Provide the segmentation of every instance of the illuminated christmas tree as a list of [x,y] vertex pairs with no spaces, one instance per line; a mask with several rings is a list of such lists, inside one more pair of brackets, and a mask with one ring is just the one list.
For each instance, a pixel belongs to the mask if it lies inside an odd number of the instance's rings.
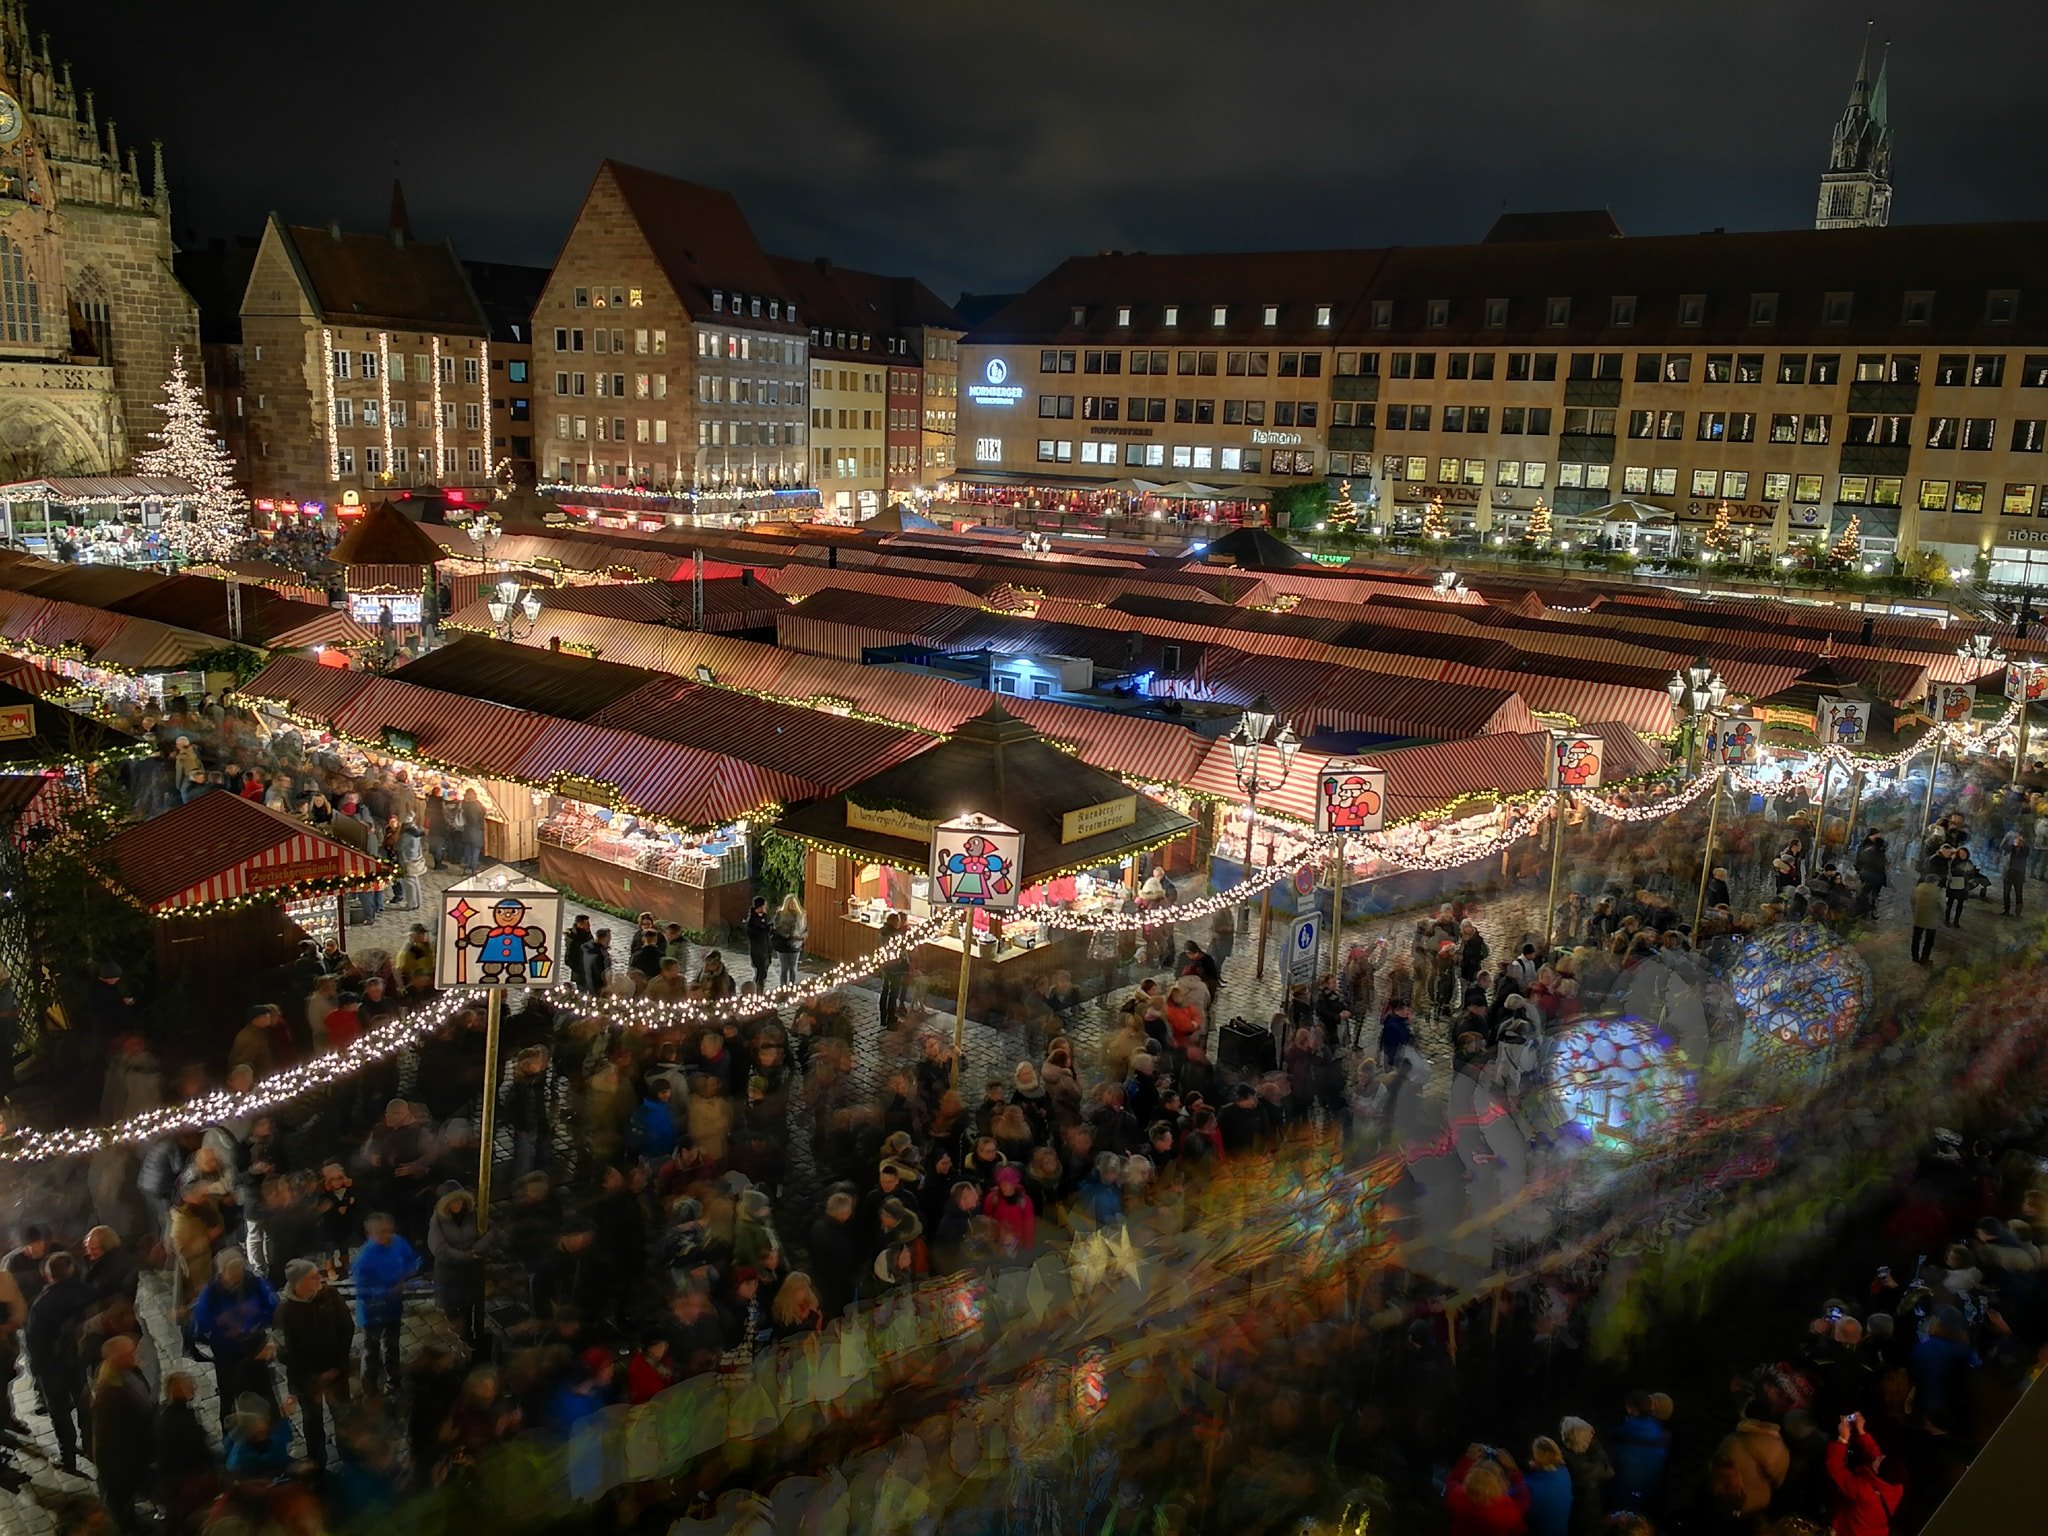
[[166,417],[161,428],[150,435],[156,445],[136,457],[135,470],[140,477],[182,480],[192,487],[193,522],[174,515],[166,517],[163,533],[172,552],[188,560],[218,559],[231,555],[247,536],[249,502],[235,485],[233,460],[220,444],[207,415],[200,386],[186,373],[181,350],[174,349],[172,370],[164,385],[164,398],[156,407]]
[[1350,480],[1341,480],[1339,495],[1329,508],[1325,519],[1332,529],[1349,530],[1355,527],[1358,519],[1358,512],[1353,500]]
[[1539,544],[1546,544],[1553,537],[1553,520],[1551,511],[1547,504],[1539,497],[1530,514],[1524,536],[1527,541]]
[[1860,514],[1853,514],[1841,535],[1830,548],[1829,552],[1832,558],[1843,563],[1854,563],[1861,557],[1860,532]]
[[1432,496],[1425,511],[1422,524],[1422,531],[1425,538],[1432,541],[1442,541],[1448,537],[1449,531],[1442,497],[1440,493]]
[[1719,554],[1730,555],[1739,553],[1743,542],[1741,531],[1734,526],[1731,512],[1726,502],[1722,502],[1717,507],[1710,527],[1703,539],[1704,548]]

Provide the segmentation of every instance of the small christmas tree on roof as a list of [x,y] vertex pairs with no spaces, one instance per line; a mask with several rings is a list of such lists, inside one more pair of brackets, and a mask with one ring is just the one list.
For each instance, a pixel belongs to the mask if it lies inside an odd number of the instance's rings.
[[1739,553],[1742,542],[1741,532],[1734,526],[1729,505],[1724,501],[1717,506],[1711,525],[1703,539],[1704,547],[1718,554],[1726,555]]
[[1546,502],[1540,496],[1530,514],[1524,536],[1527,541],[1540,544],[1546,543],[1553,537],[1553,515]]
[[193,521],[167,516],[163,532],[172,552],[188,560],[220,559],[232,555],[248,534],[248,499],[236,488],[234,462],[220,443],[208,419],[201,388],[187,373],[180,350],[174,350],[172,370],[164,385],[164,399],[155,406],[166,417],[161,428],[150,435],[156,445],[139,455],[134,463],[138,476],[182,480],[192,487]]
[[1432,541],[1442,541],[1448,537],[1449,531],[1441,492],[1431,496],[1425,511],[1422,524],[1422,531],[1425,538]]
[[1829,553],[1832,558],[1843,563],[1854,563],[1861,557],[1860,528],[1860,514],[1853,514],[1842,533],[1830,548]]
[[1358,520],[1358,511],[1352,496],[1351,482],[1346,478],[1340,482],[1340,490],[1337,498],[1328,509],[1325,519],[1332,529],[1349,530],[1355,527]]

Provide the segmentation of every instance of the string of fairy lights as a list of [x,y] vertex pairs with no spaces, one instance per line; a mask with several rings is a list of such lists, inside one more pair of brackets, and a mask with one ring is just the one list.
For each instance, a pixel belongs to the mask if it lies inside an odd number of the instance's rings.
[[[20,1164],[87,1156],[114,1147],[138,1146],[182,1130],[199,1130],[227,1118],[257,1116],[323,1090],[421,1043],[484,998],[482,988],[445,991],[420,1008],[364,1034],[339,1051],[272,1075],[245,1092],[218,1091],[100,1127],[18,1131],[0,1144],[0,1163]],[[730,1001],[591,998],[587,1011],[605,1023],[641,1029],[713,1028],[815,1001],[911,956],[924,943],[961,923],[951,911],[907,927],[868,952],[800,983]],[[1534,834],[1560,805],[1560,792],[1548,789],[1513,807],[1519,814],[1495,837],[1438,854],[1405,853],[1388,842],[1395,833],[1310,836],[1300,858],[1270,866],[1226,891],[1175,905],[1163,920],[1182,923],[1247,903],[1345,846],[1361,843],[1383,862],[1403,871],[1445,871],[1485,860]],[[1944,745],[1987,744],[2017,725],[2017,703],[1998,721],[1979,729],[1966,722],[1940,724],[1909,747],[1886,758],[1862,758],[1835,744],[1806,752],[1808,767],[1770,779],[1742,764],[1714,765],[1677,791],[1647,805],[1625,805],[1589,792],[1571,798],[1588,813],[1618,822],[1640,823],[1677,815],[1723,783],[1767,792],[1821,777],[1829,764],[1866,772],[1896,771],[1940,737]],[[1044,912],[1047,926],[1082,933],[1136,931],[1163,921],[1157,910],[1090,914]]]

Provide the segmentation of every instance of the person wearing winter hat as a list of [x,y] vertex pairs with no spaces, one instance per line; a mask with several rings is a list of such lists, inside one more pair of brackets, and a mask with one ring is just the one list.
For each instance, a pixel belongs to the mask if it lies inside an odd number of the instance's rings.
[[869,1283],[864,1289],[869,1296],[878,1295],[924,1278],[928,1271],[929,1260],[923,1237],[923,1224],[915,1214],[896,1202],[902,1220],[890,1223],[885,1209],[885,1235],[883,1243],[871,1266]]
[[751,1355],[770,1347],[773,1341],[772,1322],[767,1307],[760,1298],[761,1273],[751,1266],[741,1265],[734,1268],[728,1282],[728,1295],[720,1310],[724,1331],[725,1347],[729,1350],[742,1350]]
[[356,1328],[348,1307],[338,1290],[327,1284],[321,1267],[305,1259],[294,1259],[286,1265],[284,1294],[277,1307],[276,1323],[283,1349],[288,1392],[299,1403],[308,1459],[319,1469],[326,1466],[326,1418],[334,1416],[338,1434],[340,1410],[347,1400],[347,1383]]
[[459,1181],[451,1179],[441,1184],[428,1232],[428,1248],[432,1258],[437,1305],[455,1325],[473,1354],[483,1339],[485,1291],[485,1257],[495,1250],[499,1232],[480,1232],[475,1199]]
[[1096,1156],[1091,1172],[1076,1191],[1076,1210],[1084,1214],[1100,1229],[1120,1225],[1123,1212],[1121,1189],[1123,1177],[1123,1159],[1114,1153],[1105,1151]]

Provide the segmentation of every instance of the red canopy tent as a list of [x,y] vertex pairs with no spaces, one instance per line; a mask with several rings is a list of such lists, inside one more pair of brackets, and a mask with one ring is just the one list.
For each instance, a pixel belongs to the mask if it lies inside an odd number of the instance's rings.
[[227,988],[292,959],[301,940],[332,916],[334,932],[342,932],[341,901],[347,892],[380,884],[389,877],[389,866],[282,813],[217,790],[117,834],[104,848],[102,870],[128,898],[156,917],[159,974],[167,980],[181,973],[208,977],[210,987]]

